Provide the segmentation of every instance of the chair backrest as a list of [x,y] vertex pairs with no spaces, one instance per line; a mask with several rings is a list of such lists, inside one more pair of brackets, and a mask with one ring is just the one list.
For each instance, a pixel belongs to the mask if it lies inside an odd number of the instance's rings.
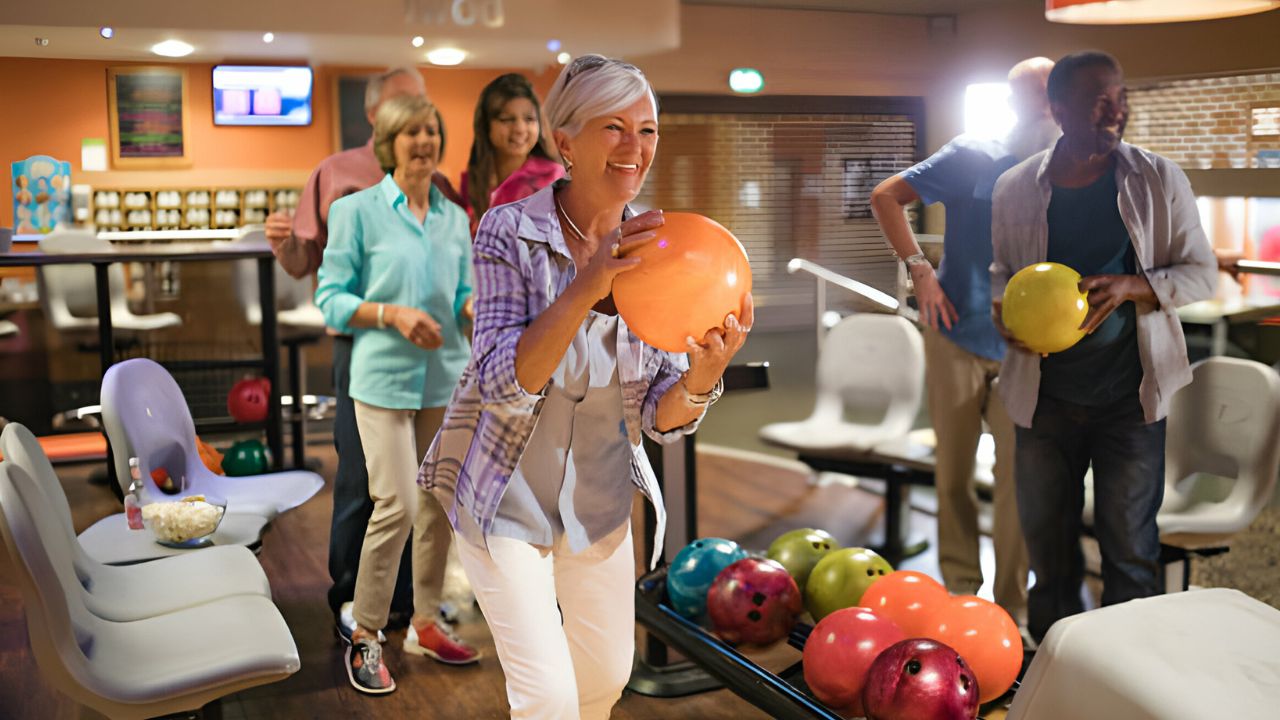
[[29,475],[35,479],[49,501],[49,505],[54,508],[64,531],[75,538],[75,530],[68,500],[57,477],[54,467],[37,439],[30,430],[20,423],[10,422],[0,434],[0,451],[6,460],[18,465]]
[[80,687],[96,693],[100,688],[86,658],[93,654],[94,632],[102,622],[88,611],[76,587],[67,585],[68,574],[45,545],[34,508],[44,498],[36,483],[22,468],[8,461],[0,463],[0,528],[15,568],[22,593],[31,643],[37,662],[48,679],[65,692],[79,694]]
[[830,330],[825,339],[818,362],[815,416],[840,417],[847,412],[857,415],[884,412],[880,424],[888,435],[904,435],[909,432],[919,411],[923,395],[924,359],[923,343],[919,332],[912,323],[901,316],[863,313],[848,316]]
[[1250,522],[1270,500],[1280,468],[1280,377],[1274,369],[1255,361],[1223,357],[1213,357],[1194,364],[1192,382],[1177,392],[1171,402],[1167,426],[1166,473],[1167,493],[1176,495],[1186,491],[1178,485],[1197,472],[1236,480],[1223,502],[1222,512],[1241,513],[1242,527]]
[[[97,298],[93,265],[53,265],[40,268],[41,295],[50,319],[59,330],[72,329],[60,325],[65,316],[58,310],[63,310],[75,318],[97,319]],[[58,227],[40,240],[40,251],[51,254],[90,253],[110,252],[114,249],[109,241],[99,239],[93,231],[85,228]],[[127,312],[123,267],[117,263],[108,267],[109,289],[113,313]]]
[[[258,260],[239,260],[233,264],[234,283],[238,300],[250,324],[256,326],[261,323],[262,314],[258,286]],[[313,304],[314,290],[311,277],[295,278],[288,274],[279,263],[274,262],[275,301],[277,310],[289,310]],[[267,245],[265,233],[259,226],[248,226],[243,234],[235,241],[239,244],[256,245]]]
[[150,479],[151,470],[163,468],[175,479],[185,476],[201,463],[196,447],[194,423],[183,393],[171,375],[160,365],[150,359],[135,358],[112,365],[102,377],[101,402],[103,422],[113,453],[117,476],[123,490],[127,493],[130,482],[128,459],[137,456],[144,481],[152,492],[157,492]]

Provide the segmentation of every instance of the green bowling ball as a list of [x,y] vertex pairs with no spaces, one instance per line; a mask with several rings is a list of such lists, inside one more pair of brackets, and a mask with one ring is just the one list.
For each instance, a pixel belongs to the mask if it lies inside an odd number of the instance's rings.
[[267,472],[269,465],[269,455],[262,442],[256,439],[238,441],[228,449],[223,457],[222,466],[224,473],[228,476],[244,476],[262,474]]
[[767,551],[766,556],[782,565],[792,577],[799,588],[803,589],[811,572],[816,564],[831,551],[841,549],[840,545],[830,534],[823,530],[810,528],[802,528],[784,533],[772,542]]
[[875,552],[864,548],[846,548],[830,552],[815,565],[806,582],[804,593],[806,608],[816,622],[838,609],[858,606],[864,592],[874,582],[884,575],[894,571],[889,563]]

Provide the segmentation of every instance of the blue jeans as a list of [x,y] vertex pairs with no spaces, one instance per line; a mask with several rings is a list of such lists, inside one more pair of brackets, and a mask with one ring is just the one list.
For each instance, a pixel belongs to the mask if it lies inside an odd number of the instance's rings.
[[[367,466],[355,416],[354,403],[349,394],[351,355],[354,341],[346,337],[335,337],[333,354],[334,389],[337,401],[334,428],[334,440],[338,458],[338,466],[334,484],[329,557],[329,571],[333,584],[328,593],[329,606],[336,614],[343,603],[353,600],[356,579],[366,530],[374,506],[369,496]],[[412,566],[410,546],[407,542],[400,561],[397,580],[391,606],[392,614],[408,618],[413,612]]]
[[1041,395],[1030,428],[1017,427],[1016,476],[1019,514],[1036,582],[1028,593],[1028,629],[1038,642],[1056,620],[1083,611],[1081,588],[1085,566],[1080,541],[1084,494],[1083,477],[1092,462],[1094,491],[1094,532],[1102,552],[1103,604],[1108,605],[1157,594],[1160,589],[1160,547],[1156,516],[1164,495],[1165,420],[1147,424],[1137,397],[1094,408]]

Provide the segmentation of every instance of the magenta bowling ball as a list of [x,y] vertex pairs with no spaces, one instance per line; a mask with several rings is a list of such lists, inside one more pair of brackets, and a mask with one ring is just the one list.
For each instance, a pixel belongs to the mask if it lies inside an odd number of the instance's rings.
[[978,683],[974,672],[952,648],[936,641],[920,638],[902,641],[884,650],[871,665],[862,692],[863,707],[868,720],[971,720],[977,716],[979,697]]
[[757,645],[769,645],[787,637],[803,608],[800,591],[793,578],[782,565],[772,560],[757,558],[747,558],[733,563],[720,572],[707,594],[707,611],[717,634],[729,642]]

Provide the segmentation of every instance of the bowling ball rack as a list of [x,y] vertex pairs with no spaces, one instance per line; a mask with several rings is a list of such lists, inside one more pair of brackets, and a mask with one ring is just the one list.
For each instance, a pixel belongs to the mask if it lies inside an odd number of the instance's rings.
[[[697,624],[678,614],[666,601],[666,567],[661,567],[637,580],[636,601],[636,619],[654,637],[677,651],[721,685],[777,720],[841,720],[840,716],[809,695],[803,681],[801,662],[797,662],[777,675],[764,668]],[[786,641],[798,650],[802,650],[812,628],[808,623],[798,623]]]

